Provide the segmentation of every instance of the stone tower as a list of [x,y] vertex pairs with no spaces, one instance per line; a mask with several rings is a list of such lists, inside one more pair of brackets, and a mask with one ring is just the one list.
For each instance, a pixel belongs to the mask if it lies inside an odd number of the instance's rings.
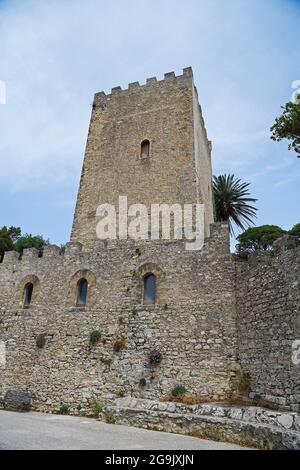
[[[211,144],[207,137],[191,68],[185,68],[182,75],[176,77],[174,72],[165,74],[164,80],[159,81],[155,78],[149,78],[144,86],[137,82],[129,84],[128,90],[123,90],[119,87],[113,88],[108,96],[103,91],[95,95],[81,178],[72,231],[71,240],[87,244],[96,238],[96,208],[103,203],[118,204],[119,195],[128,196],[128,204],[141,203],[149,207],[153,203],[205,203],[205,234],[209,237],[209,226],[213,221],[211,178]],[[141,149],[143,141],[147,143],[146,155]]]

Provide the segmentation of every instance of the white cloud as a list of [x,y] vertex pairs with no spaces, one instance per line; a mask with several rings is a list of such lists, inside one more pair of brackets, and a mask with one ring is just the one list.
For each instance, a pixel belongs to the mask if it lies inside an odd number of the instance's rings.
[[[6,8],[0,7],[0,79],[5,80],[7,87],[7,104],[0,107],[0,154],[1,166],[0,183],[18,191],[38,186],[65,185],[78,180],[84,150],[93,93],[118,85],[126,86],[128,82],[139,80],[143,82],[146,77],[173,70],[180,73],[183,66],[193,65],[209,136],[213,141],[213,161],[216,169],[231,171],[238,169],[248,171],[263,157],[268,139],[268,127],[279,107],[282,96],[290,94],[289,83],[282,89],[284,71],[296,56],[296,50],[287,57],[282,38],[276,35],[279,29],[296,20],[287,8],[284,14],[279,0],[267,5],[260,1],[248,3],[241,0],[229,2],[222,0],[205,1],[193,0],[186,2],[170,0],[115,0],[111,2],[91,0],[53,0],[45,2],[24,0],[6,3]],[[280,53],[282,70],[278,69],[277,60]],[[274,93],[279,105],[274,107]]]

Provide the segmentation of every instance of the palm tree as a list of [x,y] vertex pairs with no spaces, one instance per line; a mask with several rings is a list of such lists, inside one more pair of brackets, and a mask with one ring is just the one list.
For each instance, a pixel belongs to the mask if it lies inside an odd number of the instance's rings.
[[229,225],[230,233],[234,235],[233,224],[234,222],[240,229],[245,230],[247,226],[253,225],[252,219],[256,217],[257,208],[248,204],[250,202],[256,202],[257,200],[249,197],[249,187],[250,183],[244,183],[233,175],[228,175],[224,174],[217,177],[213,176],[213,190],[215,213],[216,221],[228,221]]

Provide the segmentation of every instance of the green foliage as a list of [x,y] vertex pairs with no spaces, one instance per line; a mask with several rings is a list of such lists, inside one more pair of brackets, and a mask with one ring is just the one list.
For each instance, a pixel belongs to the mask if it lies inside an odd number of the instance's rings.
[[65,252],[66,244],[61,244],[60,247],[59,251],[60,255],[63,255]]
[[123,389],[122,389],[117,392],[117,396],[120,398],[122,398],[126,395],[126,391]]
[[258,404],[260,400],[261,402],[261,396],[259,394],[255,394],[252,400],[253,401],[253,405],[256,406],[257,406],[257,402]]
[[294,225],[292,229],[288,232],[288,234],[296,237],[300,239],[300,223],[299,223],[295,225]]
[[59,412],[61,413],[59,414],[65,415],[69,414],[69,406],[65,404],[61,404]]
[[281,227],[273,225],[264,225],[248,229],[237,237],[238,244],[236,245],[237,253],[248,253],[253,252],[257,250],[265,250],[263,251],[271,250],[273,245],[274,241],[281,237],[286,233]]
[[281,115],[275,120],[275,124],[271,128],[271,139],[275,141],[280,141],[285,138],[291,142],[288,146],[288,150],[293,150],[297,155],[300,159],[300,98],[297,103],[289,102],[282,106],[283,111]]
[[90,407],[93,413],[93,416],[97,418],[98,418],[100,413],[102,412],[103,408],[99,401],[93,396],[90,401]]
[[22,254],[23,250],[27,248],[34,248],[38,249],[41,253],[43,246],[48,245],[49,245],[49,240],[45,240],[41,235],[33,236],[30,234],[24,234],[26,235],[22,235],[15,243],[13,248],[21,254]]
[[112,360],[111,358],[107,358],[101,357],[100,360],[102,363],[109,367],[111,366]]
[[113,348],[115,352],[118,352],[125,348],[126,343],[126,339],[122,336],[122,337],[117,339],[114,343]]
[[2,258],[5,251],[10,251],[14,249],[14,245],[16,241],[20,236],[21,235],[21,231],[20,227],[12,227],[14,226],[9,227],[3,226],[0,230],[0,262]]
[[33,236],[30,234],[26,234],[22,235],[20,227],[14,227],[12,226],[8,228],[4,225],[0,230],[0,261],[3,256],[4,252],[14,250],[22,254],[24,248],[37,248],[41,253],[43,246],[48,245],[50,240],[45,240],[41,235]]
[[115,424],[115,422],[116,422],[114,417],[110,414],[109,414],[107,415],[106,415],[105,419],[107,424]]
[[146,385],[146,379],[144,378],[140,378],[139,382],[139,386],[141,387],[145,387]]
[[93,345],[99,342],[99,341],[101,337],[101,332],[99,330],[95,330],[90,333],[90,343]]
[[46,342],[46,335],[44,334],[39,334],[36,339],[36,343],[37,347],[41,349],[45,346]]
[[238,178],[231,174],[227,175],[213,176],[213,191],[215,215],[216,221],[220,222],[225,221],[229,222],[230,233],[234,234],[233,225],[234,223],[240,229],[245,230],[246,226],[253,224],[253,220],[256,216],[257,208],[248,204],[251,203],[256,202],[256,199],[250,197],[249,187],[250,183],[244,183]]
[[171,393],[173,397],[179,397],[184,394],[187,393],[187,390],[185,386],[181,385],[177,385],[172,389]]

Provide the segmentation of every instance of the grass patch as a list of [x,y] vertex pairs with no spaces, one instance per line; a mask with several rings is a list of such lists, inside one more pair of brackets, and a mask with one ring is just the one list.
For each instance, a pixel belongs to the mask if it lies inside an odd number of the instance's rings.
[[92,397],[90,401],[90,407],[92,411],[93,415],[93,417],[98,418],[100,413],[102,412],[103,408],[99,401],[95,398],[97,397]]

